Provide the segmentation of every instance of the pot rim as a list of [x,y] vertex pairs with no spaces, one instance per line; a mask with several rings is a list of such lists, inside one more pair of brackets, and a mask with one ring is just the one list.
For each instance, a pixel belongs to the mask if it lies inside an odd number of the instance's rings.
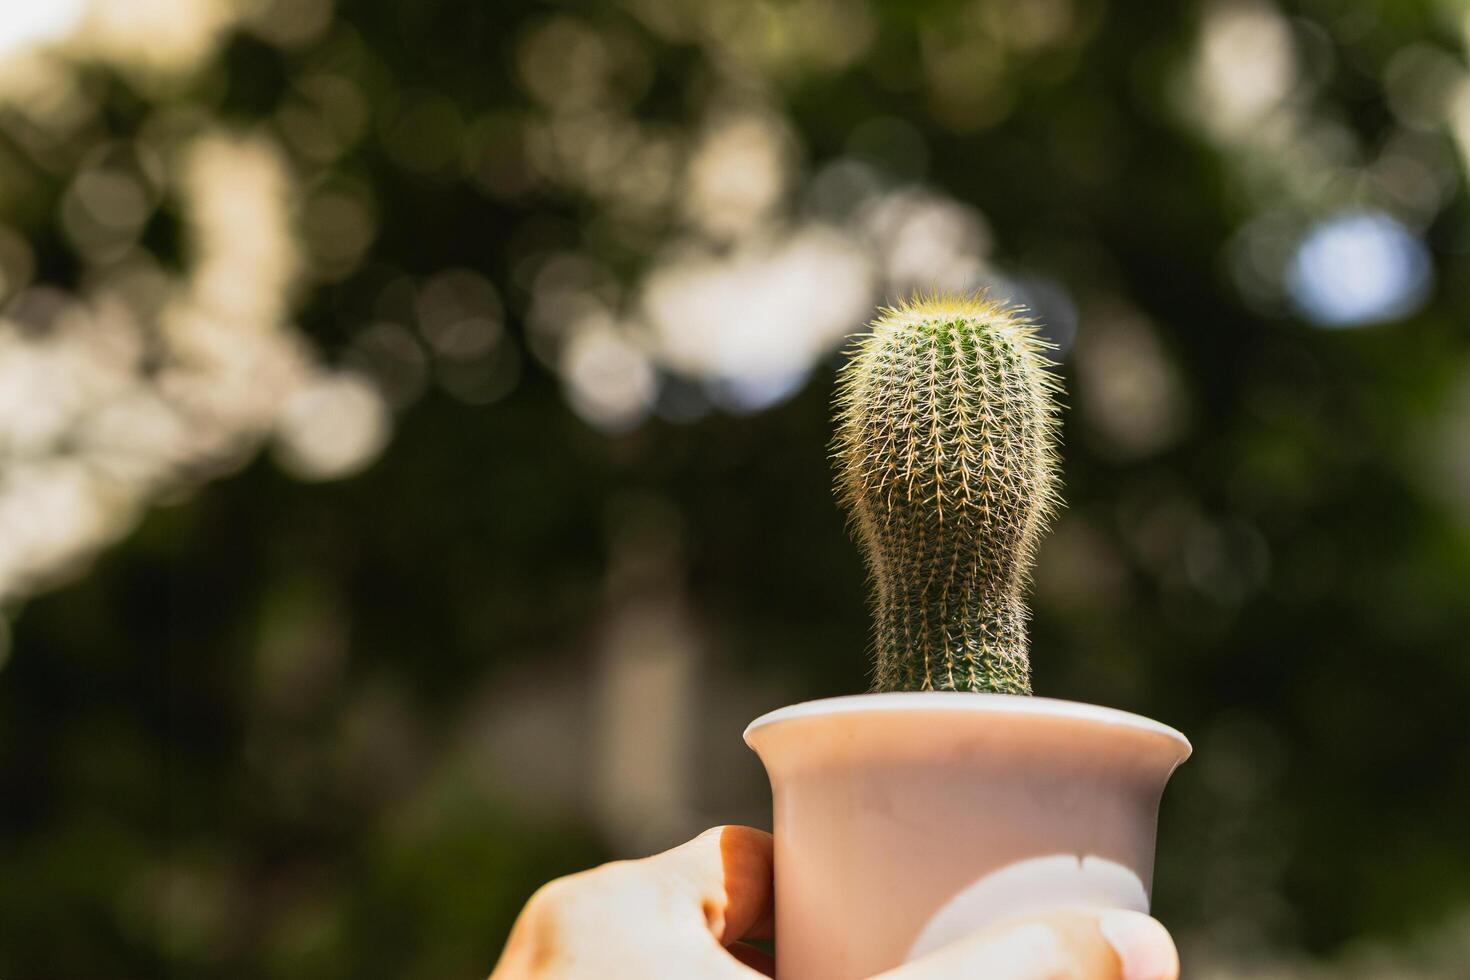
[[1126,728],[1166,737],[1183,746],[1180,763],[1192,755],[1192,745],[1182,733],[1172,727],[1144,716],[1113,708],[1081,702],[1035,696],[951,691],[904,691],[900,692],[873,692],[816,699],[785,706],[763,714],[749,724],[744,733],[744,741],[753,748],[752,735],[758,731],[789,721],[841,714],[923,712],[941,712],[1041,716],[1095,723],[1107,726]]

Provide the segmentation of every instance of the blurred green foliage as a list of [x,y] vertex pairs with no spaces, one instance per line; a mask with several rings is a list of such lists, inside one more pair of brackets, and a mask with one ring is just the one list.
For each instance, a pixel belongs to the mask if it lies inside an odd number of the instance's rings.
[[[1470,379],[1467,202],[1449,125],[1415,135],[1450,162],[1452,186],[1415,225],[1432,257],[1434,288],[1412,315],[1357,331],[1320,330],[1284,300],[1254,300],[1231,273],[1233,242],[1262,213],[1308,221],[1343,206],[1394,207],[1363,174],[1300,195],[1301,162],[1210,131],[1178,101],[1210,5],[1064,3],[1060,38],[936,64],[935,43],[1020,14],[952,2],[827,5],[860,36],[840,59],[778,11],[829,7],[777,3],[732,66],[707,36],[657,30],[652,5],[352,1],[291,45],[232,30],[204,69],[165,95],[105,66],[87,69],[103,132],[131,134],[165,101],[247,128],[272,120],[300,77],[328,66],[358,85],[368,114],[362,137],[315,175],[366,189],[376,230],[359,261],[301,288],[299,325],[329,361],[346,356],[396,280],[462,266],[494,283],[503,298],[513,381],[484,405],[433,384],[397,414],[392,442],[371,469],[338,483],[297,483],[266,458],[158,507],[76,581],[12,606],[10,653],[0,673],[0,973],[7,977],[432,977],[486,973],[520,905],[541,881],[622,853],[586,801],[535,795],[477,763],[481,715],[507,710],[496,692],[573,688],[594,670],[623,516],[651,502],[680,542],[675,575],[724,673],[757,690],[756,707],[864,688],[868,637],[861,564],[831,497],[829,396],[839,354],[824,353],[794,398],[759,412],[711,410],[684,422],[667,401],[696,382],[669,371],[652,417],[608,433],[572,410],[555,358],[536,353],[534,268],[551,253],[591,253],[623,283],[641,276],[675,216],[628,217],[583,185],[534,174],[529,132],[543,114],[524,67],[526,45],[551,18],[568,18],[633,50],[630,113],[681,134],[697,129],[709,93],[732,84],[784,112],[806,170],[855,154],[896,183],[921,179],[985,216],[997,264],[1063,284],[1077,313],[1077,352],[1061,368],[1075,397],[1064,435],[1066,512],[1040,560],[1032,652],[1037,692],[1135,709],[1185,730],[1197,750],[1164,799],[1155,910],[1203,963],[1302,970],[1375,943],[1419,964],[1422,938],[1470,906],[1470,854],[1462,844],[1470,799],[1470,478],[1470,412],[1454,400]],[[1286,4],[1312,111],[1359,147],[1355,174],[1408,127],[1390,89],[1394,57],[1418,44],[1465,56],[1451,6],[1361,0]],[[54,216],[67,177],[29,164],[13,133],[5,137],[6,217],[31,243],[37,279],[76,288],[88,271]],[[1169,437],[1121,443],[1098,393],[1121,377],[1125,421],[1138,357],[1165,365]],[[148,221],[143,243],[181,264],[179,216],[164,207]],[[1143,325],[1144,347],[1087,363],[1111,321]],[[908,125],[853,139],[875,117]],[[765,803],[744,783],[735,816]],[[706,737],[738,742],[738,724]]]

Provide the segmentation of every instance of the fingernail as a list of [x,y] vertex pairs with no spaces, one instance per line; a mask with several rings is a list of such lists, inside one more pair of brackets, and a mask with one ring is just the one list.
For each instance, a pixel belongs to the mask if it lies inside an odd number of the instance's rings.
[[1179,961],[1172,939],[1162,925],[1152,918],[1137,912],[1116,910],[1102,912],[1098,921],[1100,933],[1116,953],[1120,961],[1123,980],[1176,980],[1179,972]]

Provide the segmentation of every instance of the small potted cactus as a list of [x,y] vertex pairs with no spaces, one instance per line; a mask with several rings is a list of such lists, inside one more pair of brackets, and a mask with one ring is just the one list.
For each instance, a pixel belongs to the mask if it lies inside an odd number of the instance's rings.
[[927,297],[884,312],[858,341],[839,379],[835,448],[839,493],[870,570],[876,653],[874,692],[795,705],[759,717],[745,732],[773,782],[778,975],[791,980],[864,978],[929,952],[1005,915],[1067,905],[1148,909],[1158,803],[1168,776],[1191,752],[1183,735],[1155,721],[1103,707],[1031,697],[1025,594],[1038,541],[1059,500],[1056,444],[1058,384],[1034,326],[1021,311],[983,297]]

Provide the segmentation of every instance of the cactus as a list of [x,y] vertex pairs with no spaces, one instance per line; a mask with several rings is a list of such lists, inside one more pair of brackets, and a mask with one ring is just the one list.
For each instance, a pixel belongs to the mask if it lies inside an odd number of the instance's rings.
[[1059,501],[1056,443],[1058,382],[1044,353],[1049,348],[1022,311],[982,296],[919,298],[882,314],[858,340],[838,383],[835,455],[839,497],[848,511],[870,572],[876,632],[875,690],[952,690],[1030,694],[1025,593],[1039,537]]

